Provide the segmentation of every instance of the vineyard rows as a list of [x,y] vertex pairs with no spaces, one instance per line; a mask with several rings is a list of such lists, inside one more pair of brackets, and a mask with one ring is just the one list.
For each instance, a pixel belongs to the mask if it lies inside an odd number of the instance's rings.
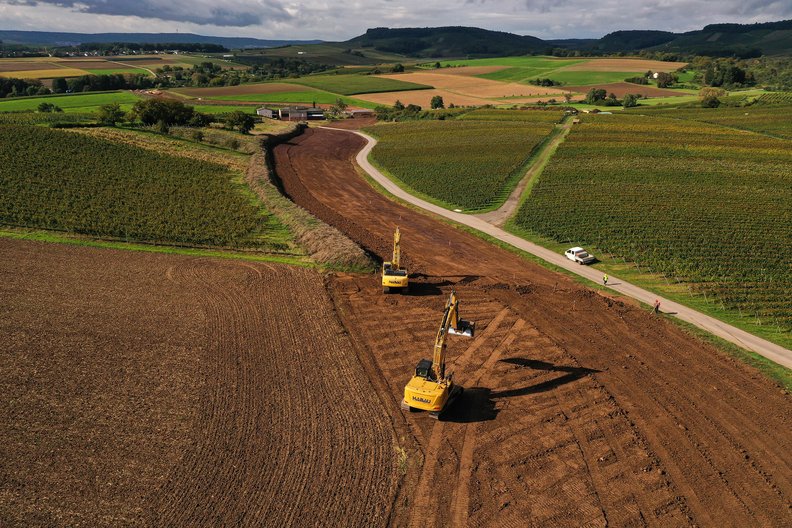
[[[683,108],[675,109],[661,108],[655,109],[641,107],[640,113],[655,116],[671,117],[715,124],[757,132],[788,139],[792,139],[792,119],[788,118],[792,110],[792,105],[784,107],[763,105],[744,107],[698,108]],[[772,96],[789,94],[767,94]]]
[[39,112],[26,111],[28,112],[0,112],[0,125],[32,125],[47,124],[51,125],[62,124],[67,124],[88,123],[97,121],[94,114],[81,113]]
[[264,245],[260,238],[272,221],[242,191],[242,186],[231,181],[237,175],[216,164],[171,156],[91,137],[45,128],[8,125],[0,127],[0,223],[7,225],[58,230],[101,236],[117,237],[131,240],[231,246]]
[[792,92],[775,92],[773,93],[766,93],[761,95],[754,100],[753,105],[792,105]]
[[[560,116],[556,113],[542,112],[513,111],[505,116],[527,116],[518,120],[496,121],[485,111],[473,111],[464,120],[418,121],[379,125],[368,130],[380,140],[371,155],[373,161],[396,178],[418,192],[456,208],[468,210],[482,210],[502,201],[521,176],[525,165],[534,150],[550,133]],[[482,120],[476,120],[476,115],[482,116]]]
[[515,110],[511,110],[491,108],[482,108],[466,113],[458,119],[465,120],[488,121],[515,121],[527,123],[545,124],[550,123],[558,123],[563,119],[563,114],[558,111]]
[[725,306],[767,320],[786,330],[792,329],[792,305],[787,297],[792,289],[792,152],[787,141],[721,127],[653,117],[615,116],[585,117],[562,144],[516,215],[515,225],[562,242],[591,245],[646,269],[688,284],[690,288],[717,299]]

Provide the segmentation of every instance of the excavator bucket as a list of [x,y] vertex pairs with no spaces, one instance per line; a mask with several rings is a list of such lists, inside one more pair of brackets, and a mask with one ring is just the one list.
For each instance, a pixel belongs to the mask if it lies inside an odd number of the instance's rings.
[[448,330],[450,334],[463,336],[468,337],[474,337],[475,329],[475,324],[476,323],[460,319],[456,328],[450,326]]

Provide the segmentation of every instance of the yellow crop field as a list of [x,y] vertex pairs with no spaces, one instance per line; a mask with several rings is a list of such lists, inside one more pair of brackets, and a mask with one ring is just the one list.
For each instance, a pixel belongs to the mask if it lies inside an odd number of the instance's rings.
[[30,70],[0,72],[0,77],[34,79],[44,79],[58,77],[75,77],[89,74],[86,71],[73,68],[54,68],[52,69]]

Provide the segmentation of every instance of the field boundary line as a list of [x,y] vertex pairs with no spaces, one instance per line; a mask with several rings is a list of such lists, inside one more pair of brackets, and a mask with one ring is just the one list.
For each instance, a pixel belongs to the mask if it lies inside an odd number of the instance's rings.
[[[322,127],[330,130],[356,134],[364,139],[367,143],[356,156],[356,162],[366,173],[389,193],[398,198],[422,209],[474,229],[525,252],[529,253],[557,267],[586,279],[596,284],[600,284],[601,274],[599,270],[585,266],[579,266],[562,255],[512,234],[475,216],[451,211],[415,197],[397,185],[373,166],[369,160],[369,155],[377,143],[376,139],[364,132]],[[782,366],[792,369],[792,351],[700,312],[629,283],[615,276],[611,276],[611,284],[604,286],[609,290],[651,306],[656,299],[660,301],[663,314],[677,318],[743,348],[756,353]]]

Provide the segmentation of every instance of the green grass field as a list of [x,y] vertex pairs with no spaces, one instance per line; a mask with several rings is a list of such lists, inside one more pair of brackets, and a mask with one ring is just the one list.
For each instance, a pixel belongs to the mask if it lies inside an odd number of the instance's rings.
[[792,308],[787,297],[792,288],[792,271],[788,257],[792,252],[792,149],[787,140],[686,120],[620,114],[605,116],[585,116],[560,146],[513,220],[514,228],[567,244],[588,246],[635,264],[642,270],[667,277],[670,283],[697,292],[727,309],[787,334],[792,328]]
[[164,154],[81,134],[38,127],[8,125],[0,127],[0,224],[12,227],[37,228],[129,240],[204,245],[267,248],[267,230],[280,231],[284,229],[273,216],[263,212],[237,174],[218,164]]
[[431,86],[368,75],[316,75],[293,79],[289,79],[289,82],[303,85],[334,93],[348,96],[357,94],[428,89],[432,88]]
[[[554,124],[561,116],[560,112],[535,112],[536,118],[531,111],[512,111],[515,115],[528,116],[518,120],[508,120],[508,111],[482,111],[481,120],[475,120],[475,111],[464,120],[422,121],[380,124],[367,130],[380,140],[371,154],[371,161],[404,185],[435,202],[452,209],[457,208],[469,211],[479,211],[491,209],[505,199],[524,172],[526,163],[534,150],[553,130]],[[503,113],[494,119],[492,112]]]
[[529,81],[539,78],[549,78],[570,86],[615,83],[644,72],[637,69],[633,71],[612,72],[594,71],[566,71],[562,68],[578,64],[584,64],[592,59],[558,59],[546,57],[524,56],[526,57],[511,57],[467,60],[441,61],[442,66],[503,66],[507,68],[497,71],[478,75],[478,77],[505,82],[529,83]]
[[117,67],[119,68],[105,69],[83,69],[87,72],[94,75],[123,74],[136,74],[151,75],[151,73],[145,69],[139,68],[133,68]]
[[66,112],[81,113],[93,111],[102,105],[110,103],[121,103],[128,110],[139,98],[133,94],[125,91],[117,91],[119,92],[87,93],[53,96],[22,98],[12,98],[0,100],[0,112],[10,112],[36,110],[41,102],[51,103],[61,108]]
[[261,94],[243,94],[237,95],[215,96],[210,98],[214,100],[225,101],[246,101],[268,103],[300,103],[309,105],[313,103],[320,104],[335,104],[338,99],[340,99],[349,105],[365,108],[375,108],[377,104],[323,91],[301,91],[299,92],[280,92]]

